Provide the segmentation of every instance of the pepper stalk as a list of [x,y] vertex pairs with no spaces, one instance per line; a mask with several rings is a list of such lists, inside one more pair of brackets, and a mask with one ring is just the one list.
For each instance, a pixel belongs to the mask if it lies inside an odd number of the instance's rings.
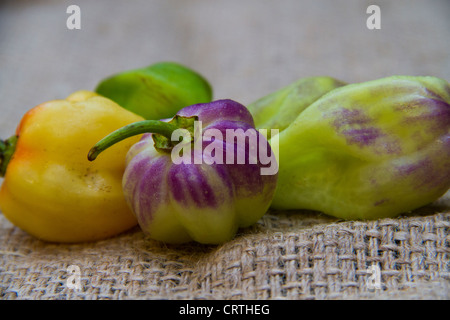
[[0,177],[4,177],[9,162],[15,150],[17,141],[18,140],[18,136],[14,135],[9,138],[5,140],[0,140]]
[[162,151],[171,150],[179,141],[171,141],[172,133],[178,129],[187,129],[191,134],[191,138],[193,135],[194,126],[193,124],[199,117],[184,117],[176,115],[171,121],[167,122],[156,120],[145,120],[130,124],[115,131],[103,138],[92,147],[88,154],[88,161],[94,161],[100,153],[115,144],[127,138],[137,135],[147,133],[153,133],[153,139],[155,143],[155,148]]

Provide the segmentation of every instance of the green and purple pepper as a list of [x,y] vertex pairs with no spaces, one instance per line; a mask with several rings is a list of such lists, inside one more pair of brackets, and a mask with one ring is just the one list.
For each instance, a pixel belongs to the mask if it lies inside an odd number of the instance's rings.
[[[209,103],[191,105],[179,111],[172,120],[148,120],[129,125],[112,133],[100,141],[91,150],[88,157],[92,161],[98,154],[111,145],[130,136],[143,133],[141,140],[130,149],[126,160],[127,164],[123,179],[123,189],[127,202],[136,216],[141,228],[153,239],[169,243],[181,243],[193,241],[206,244],[218,244],[232,239],[239,228],[249,226],[255,223],[265,214],[271,203],[276,187],[278,169],[271,174],[261,174],[263,168],[276,164],[275,156],[263,134],[255,129],[253,119],[246,107],[232,100],[219,100]],[[256,145],[265,146],[268,158],[264,161],[252,158],[255,154],[249,151]],[[243,132],[258,139],[251,142],[250,138],[239,141],[238,137],[231,139],[226,135],[229,130],[233,132]],[[173,150],[180,147],[184,157],[189,161],[174,163]],[[189,133],[181,142],[172,136],[177,129],[182,129]],[[214,142],[216,147],[215,152],[206,152]],[[219,153],[223,155],[224,162],[216,161]],[[201,123],[201,128],[195,127],[195,123]],[[240,156],[244,161],[237,161]],[[229,161],[232,157],[235,161]]]
[[447,81],[434,77],[394,76],[367,82],[347,85],[330,91],[303,110],[290,125],[270,140],[273,149],[279,149],[278,161],[279,165],[278,185],[271,207],[278,209],[308,209],[320,211],[333,216],[346,219],[371,219],[396,216],[433,202],[443,195],[450,188],[450,86]]

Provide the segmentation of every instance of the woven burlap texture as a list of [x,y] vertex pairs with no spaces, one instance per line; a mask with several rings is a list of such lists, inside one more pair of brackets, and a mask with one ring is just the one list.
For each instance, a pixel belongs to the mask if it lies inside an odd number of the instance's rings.
[[[140,67],[163,60],[173,60],[187,65],[203,74],[213,85],[215,98],[229,98],[247,104],[302,77],[328,75],[350,83],[370,80],[395,74],[436,76],[450,79],[448,0],[428,2],[419,0],[375,1],[295,0],[271,1],[250,0],[209,1],[205,0],[177,1],[156,0],[110,1],[0,0],[0,92],[2,99],[0,122],[0,139],[9,137],[26,111],[39,103],[67,96],[76,90],[94,88],[100,79],[119,71]],[[50,244],[37,240],[15,227],[0,214],[0,299],[428,299],[449,299],[449,229],[450,201],[448,196],[431,205],[397,218],[364,222],[342,221],[313,212],[270,212],[253,227],[242,231],[231,241],[219,246],[186,245],[168,246],[151,240],[137,228],[113,238],[93,243],[72,245]],[[68,30],[66,9],[69,4],[79,5],[82,12],[82,30]],[[381,5],[382,29],[368,31],[366,8],[372,4]],[[74,266],[79,268],[79,289],[70,285]],[[374,269],[380,271],[380,289],[373,288]]]
[[[2,215],[0,221],[0,298],[6,299],[266,299],[449,299],[449,239],[450,215],[447,196],[434,204],[397,218],[371,221],[342,221],[313,212],[269,212],[252,228],[241,230],[234,240],[219,246],[192,244],[170,246],[151,240],[138,227],[111,239],[85,244],[67,245],[46,243],[35,239],[12,225]],[[380,270],[379,289],[375,285],[376,273]],[[80,273],[71,273],[75,265]]]

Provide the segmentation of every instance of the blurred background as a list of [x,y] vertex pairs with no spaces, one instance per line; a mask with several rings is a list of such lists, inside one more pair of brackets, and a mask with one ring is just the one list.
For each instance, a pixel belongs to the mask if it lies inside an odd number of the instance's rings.
[[[247,104],[302,77],[320,75],[327,75],[349,82],[360,82],[395,74],[418,75],[434,75],[450,81],[450,0],[398,0],[394,1],[334,0],[132,0],[125,1],[99,0],[15,0],[0,2],[0,138],[7,138],[13,133],[23,114],[35,105],[49,100],[62,98],[79,89],[93,90],[100,80],[117,72],[146,66],[161,61],[176,61],[196,70],[209,80],[214,89],[214,99],[229,98]],[[66,12],[68,5],[78,5],[81,11],[81,30],[69,30],[65,24],[70,15]],[[366,13],[368,6],[374,4],[381,8],[380,30],[368,30],[366,23],[371,14]]]

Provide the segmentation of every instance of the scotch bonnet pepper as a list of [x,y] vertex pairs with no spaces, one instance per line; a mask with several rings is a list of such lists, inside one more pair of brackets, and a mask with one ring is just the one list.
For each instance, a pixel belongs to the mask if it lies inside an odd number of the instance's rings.
[[312,209],[345,219],[369,219],[395,216],[435,201],[447,191],[450,185],[450,86],[447,81],[434,77],[393,76],[367,82],[347,85],[330,91],[303,110],[290,125],[271,141],[272,147],[279,149],[279,179],[272,206],[277,209]]
[[[192,105],[180,110],[172,120],[158,121],[149,120],[132,124],[109,135],[93,147],[89,154],[89,159],[94,160],[100,152],[117,142],[135,134],[145,133],[140,141],[131,148],[127,156],[127,164],[123,179],[123,188],[126,199],[136,216],[140,226],[151,238],[169,243],[182,243],[194,240],[201,243],[216,244],[230,240],[236,233],[239,227],[246,227],[255,223],[264,215],[270,204],[275,190],[277,178],[277,169],[267,174],[262,174],[261,170],[277,163],[275,157],[265,137],[255,129],[252,116],[244,106],[232,100],[219,100],[210,103]],[[191,133],[179,143],[178,137],[172,141],[172,135],[179,127]],[[262,145],[268,159],[263,161],[250,150]],[[173,162],[173,150],[181,145],[184,146],[175,153],[183,152],[184,162]],[[201,123],[202,130],[200,134],[194,130],[197,122]],[[237,134],[230,139],[229,131],[244,133],[244,135]],[[219,153],[224,162],[217,161]],[[244,162],[235,159],[243,156]],[[199,142],[201,148],[194,148]],[[257,137],[252,142],[250,136]],[[214,144],[214,153],[210,148]]]
[[137,225],[136,219],[128,207],[122,192],[121,181],[125,166],[125,156],[132,144],[138,141],[138,137],[116,144],[104,158],[93,164],[86,159],[86,154],[94,143],[110,132],[123,126],[144,119],[124,109],[112,101],[90,91],[79,91],[72,94],[64,100],[54,100],[36,106],[25,114],[16,130],[16,134],[9,139],[0,143],[0,154],[1,174],[4,178],[0,191],[0,208],[4,215],[14,224],[39,239],[55,242],[80,242],[98,240],[115,235]]

